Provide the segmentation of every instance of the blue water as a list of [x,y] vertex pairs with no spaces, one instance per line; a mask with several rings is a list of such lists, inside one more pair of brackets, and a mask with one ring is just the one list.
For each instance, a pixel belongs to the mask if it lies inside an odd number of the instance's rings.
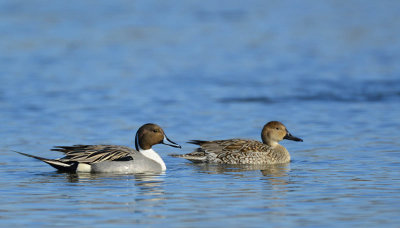
[[[166,1],[32,1],[2,0],[0,4],[0,177],[0,226],[110,226],[114,225],[131,227],[135,225],[173,227],[245,227],[399,227],[400,220],[400,1],[351,0],[347,1]],[[148,121],[161,125],[169,137],[184,147],[180,150],[160,145],[155,147],[167,163],[167,172],[160,175],[80,175],[60,173],[43,163],[15,154],[14,150],[51,158],[61,157],[59,153],[48,150],[55,145],[90,144],[133,145],[133,138],[137,128]],[[191,152],[195,147],[185,142],[191,139],[222,139],[236,137],[259,139],[262,126],[270,120],[278,120],[284,123],[292,134],[304,139],[303,143],[288,141],[281,142],[290,151],[293,161],[289,164],[256,168],[193,164],[167,154]]]

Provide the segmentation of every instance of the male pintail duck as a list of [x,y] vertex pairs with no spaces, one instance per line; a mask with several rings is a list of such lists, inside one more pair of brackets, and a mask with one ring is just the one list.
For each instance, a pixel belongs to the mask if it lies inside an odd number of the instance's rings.
[[149,123],[140,127],[137,132],[135,138],[135,150],[129,147],[114,145],[84,145],[62,146],[57,146],[51,150],[65,153],[64,157],[57,159],[49,159],[19,152],[20,154],[40,160],[61,171],[70,172],[114,173],[132,173],[155,172],[161,172],[166,170],[166,166],[162,158],[152,149],[152,145],[163,144],[181,149],[181,146],[170,140],[165,134],[162,128],[155,124]]
[[272,121],[264,125],[261,134],[262,142],[254,140],[242,139],[238,139],[218,140],[212,141],[192,140],[187,142],[201,146],[191,153],[180,155],[171,155],[171,156],[184,158],[193,162],[202,163],[239,164],[273,164],[286,163],[290,161],[290,155],[286,148],[278,143],[281,140],[286,139],[296,141],[303,141],[303,140],[290,134],[284,125],[278,121]]

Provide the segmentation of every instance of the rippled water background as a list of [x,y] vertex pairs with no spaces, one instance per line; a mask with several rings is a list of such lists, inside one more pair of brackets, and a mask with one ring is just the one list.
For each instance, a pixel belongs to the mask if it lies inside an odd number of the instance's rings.
[[[110,1],[10,1],[0,1],[0,203],[0,225],[5,226],[94,226],[131,226],[135,224],[178,227],[223,226],[280,227],[378,227],[398,227],[400,216],[400,2],[364,0],[336,1]],[[42,163],[16,154],[12,149],[55,159],[62,155],[48,150],[54,145],[89,144],[110,144],[133,145],[133,137],[138,127],[147,122],[155,122],[162,126],[170,138],[183,145],[182,151],[160,145],[155,147],[167,163],[168,171],[161,175],[76,175],[61,173]],[[220,139],[234,137],[259,139],[262,125],[271,120],[281,120],[293,134],[304,139],[303,143],[288,141],[281,142],[291,153],[293,161],[289,164],[258,169],[193,164],[167,155],[171,153],[188,153],[195,147],[184,142],[191,139]]]

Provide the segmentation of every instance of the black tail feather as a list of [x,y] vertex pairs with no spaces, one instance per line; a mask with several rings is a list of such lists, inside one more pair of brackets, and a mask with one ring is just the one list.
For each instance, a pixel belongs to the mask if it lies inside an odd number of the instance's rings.
[[28,154],[16,151],[13,152],[15,152],[28,157],[34,158],[46,163],[60,171],[67,172],[75,172],[78,164],[77,162],[65,162],[58,160],[53,159],[49,159],[41,157]]
[[191,140],[186,143],[188,143],[197,145],[201,145],[209,141],[201,140]]

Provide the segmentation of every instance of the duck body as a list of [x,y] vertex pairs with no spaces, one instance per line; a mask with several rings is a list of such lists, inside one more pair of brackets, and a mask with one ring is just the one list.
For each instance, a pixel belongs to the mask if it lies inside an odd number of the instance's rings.
[[193,152],[180,157],[185,158],[194,162],[201,162],[225,164],[269,164],[286,163],[290,161],[290,155],[284,146],[279,145],[272,147],[255,140],[243,139],[230,139],[226,140],[205,141],[195,140],[188,142],[194,144],[201,146]]
[[[125,174],[134,173],[139,173],[158,172],[162,172],[166,170],[166,166],[163,160],[159,157],[162,160],[156,160],[148,157],[139,152],[136,152],[130,155],[131,160],[125,161],[105,161],[91,164],[90,172],[97,173],[127,173]],[[155,151],[152,152],[156,153]]]
[[102,173],[133,173],[156,172],[161,172],[166,170],[166,166],[163,160],[152,148],[153,145],[159,144],[163,144],[179,148],[180,146],[167,138],[163,130],[158,125],[152,124],[144,124],[137,132],[135,138],[135,144],[136,150],[127,146],[111,145],[84,145],[62,146],[57,146],[50,150],[65,153],[64,157],[57,159],[48,159],[20,152],[20,154],[40,160],[63,172],[79,172]]
[[264,125],[261,134],[262,142],[254,140],[244,139],[238,139],[216,140],[212,141],[194,140],[187,142],[200,146],[196,150],[190,153],[182,155],[173,155],[171,156],[184,158],[194,162],[216,163],[223,164],[277,164],[290,162],[290,155],[287,149],[278,143],[280,140],[287,139],[297,141],[302,141],[302,139],[292,136],[283,124],[277,121],[272,121]]

